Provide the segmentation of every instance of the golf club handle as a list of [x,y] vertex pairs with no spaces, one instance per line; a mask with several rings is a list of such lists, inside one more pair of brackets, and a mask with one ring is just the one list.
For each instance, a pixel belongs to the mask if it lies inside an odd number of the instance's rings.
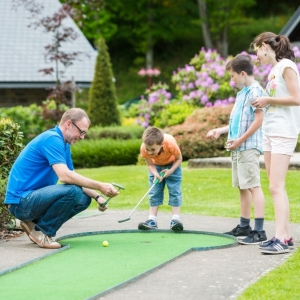
[[[105,207],[112,198],[111,196],[110,198],[105,201],[104,203],[100,204],[99,203],[100,207]],[[111,184],[118,188],[118,192],[120,189],[124,190],[126,189],[122,186],[118,184],[114,183]]]
[[120,189],[124,190],[126,189],[122,186],[116,183],[112,183],[112,185],[113,185],[119,189],[120,191]]
[[112,198],[107,199],[104,203],[100,204],[99,203],[100,207],[105,207]]
[[[160,178],[157,178],[154,183],[155,184],[157,184],[159,182]],[[165,172],[161,172],[159,175],[160,177],[164,176]]]

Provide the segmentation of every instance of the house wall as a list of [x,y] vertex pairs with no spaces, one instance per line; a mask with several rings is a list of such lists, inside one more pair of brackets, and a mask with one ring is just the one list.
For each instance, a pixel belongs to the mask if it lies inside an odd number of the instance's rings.
[[19,105],[28,106],[33,103],[35,103],[39,105],[43,103],[41,102],[45,100],[47,96],[50,92],[44,89],[0,89],[0,107],[11,107]]

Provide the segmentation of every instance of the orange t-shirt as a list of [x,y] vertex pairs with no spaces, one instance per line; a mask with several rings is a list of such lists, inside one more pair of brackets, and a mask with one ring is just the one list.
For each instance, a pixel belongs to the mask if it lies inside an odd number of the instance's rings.
[[159,154],[154,157],[151,157],[147,152],[145,148],[144,143],[143,142],[140,149],[140,153],[143,158],[151,158],[152,162],[157,165],[166,165],[171,163],[175,161],[175,157],[181,156],[181,152],[176,140],[173,136],[168,134],[164,134],[163,151]]

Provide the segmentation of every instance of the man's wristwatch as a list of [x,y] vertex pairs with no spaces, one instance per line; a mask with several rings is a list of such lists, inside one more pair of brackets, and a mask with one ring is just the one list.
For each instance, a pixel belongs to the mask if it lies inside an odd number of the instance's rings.
[[102,194],[98,194],[95,198],[95,201],[98,202],[99,197],[103,197],[104,198]]

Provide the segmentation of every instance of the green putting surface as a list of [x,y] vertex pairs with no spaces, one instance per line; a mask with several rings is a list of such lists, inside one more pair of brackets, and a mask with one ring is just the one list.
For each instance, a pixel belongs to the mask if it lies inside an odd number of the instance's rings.
[[[193,250],[205,250],[229,247],[237,245],[236,239],[225,235],[204,232],[186,231],[179,233],[161,230],[147,232],[123,230],[125,231],[94,232],[70,235],[59,239],[62,245],[70,244],[71,248],[65,251],[61,251],[52,256],[48,256],[40,260],[12,272],[8,272],[0,277],[0,294],[2,299],[81,299],[87,299],[106,292],[157,268],[170,261]],[[104,239],[110,243],[108,247],[101,246]]]

